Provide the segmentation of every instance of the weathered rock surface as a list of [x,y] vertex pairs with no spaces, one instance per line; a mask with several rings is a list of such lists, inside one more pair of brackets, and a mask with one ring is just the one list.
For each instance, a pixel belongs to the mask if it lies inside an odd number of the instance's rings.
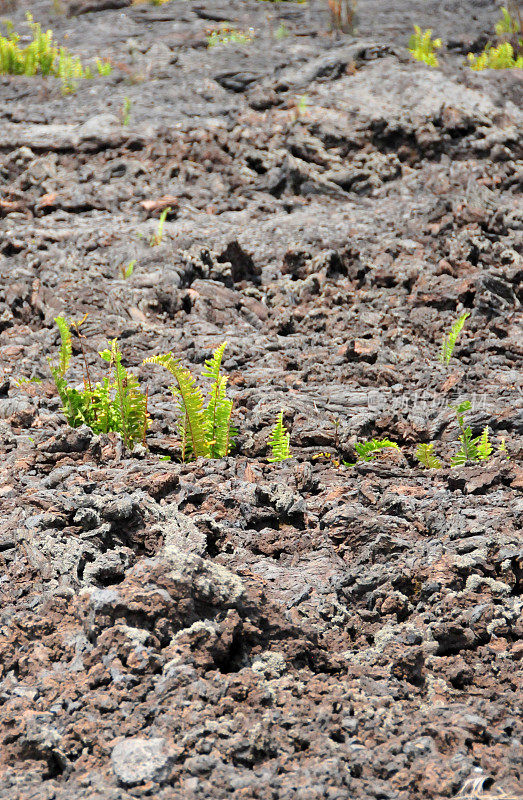
[[[83,58],[109,57],[115,69],[64,97],[53,79],[0,76],[0,765],[0,800],[226,800],[444,799],[464,795],[519,797],[521,784],[523,430],[522,357],[523,242],[522,83],[516,72],[472,73],[462,61],[486,42],[500,13],[496,3],[359,0],[359,34],[341,39],[328,34],[327,4],[228,0],[131,4],[125,0],[73,0],[53,15],[48,4],[34,3],[34,17]],[[98,353],[117,335],[127,364],[149,387],[149,449],[126,454],[120,437],[66,427],[45,360],[59,347],[54,316],[84,317],[85,357],[94,376],[104,373]],[[165,374],[140,365],[146,356],[171,350],[199,374],[212,349],[227,339],[225,361],[238,433],[236,452],[225,460],[179,464],[175,408]],[[459,432],[451,404],[466,398],[474,405],[468,420],[476,434],[488,425],[496,451],[488,462],[450,470]],[[429,27],[447,43],[438,71],[410,61],[405,46],[413,24]],[[353,463],[356,440],[386,436],[399,443],[401,453],[341,470],[324,452]],[[281,465],[267,464],[267,436],[281,408],[291,432],[293,459]],[[249,45],[206,48],[208,31],[223,22],[254,33]],[[448,369],[437,362],[442,336],[464,310],[470,313]],[[422,471],[413,455],[417,443],[432,441],[445,466],[442,470]],[[164,208],[170,208],[160,246],[149,246]],[[70,380],[83,381],[77,341]],[[25,7],[8,11],[22,32]],[[497,449],[504,438],[511,460]]]

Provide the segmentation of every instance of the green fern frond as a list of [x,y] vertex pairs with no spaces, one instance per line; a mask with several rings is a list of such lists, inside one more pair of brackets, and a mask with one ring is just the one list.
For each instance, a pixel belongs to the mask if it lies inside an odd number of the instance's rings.
[[204,402],[201,390],[197,387],[195,378],[189,370],[181,365],[178,359],[174,358],[171,353],[146,358],[143,363],[157,364],[167,369],[174,376],[176,383],[171,389],[179,405],[180,413],[186,417],[187,447],[195,458],[202,457],[209,457],[210,449],[206,436],[204,412],[203,408]]
[[113,387],[115,392],[114,403],[114,411],[118,426],[127,447],[131,450],[136,443],[142,440],[144,431],[147,427],[147,418],[146,395],[140,391],[137,379],[122,366],[122,356],[115,338],[111,343],[111,351],[103,351],[103,356],[107,361],[107,355],[114,370],[114,380]]
[[386,438],[382,440],[373,439],[369,441],[355,444],[355,449],[358,455],[358,461],[362,461],[369,462],[376,459],[381,450],[389,448],[400,449],[397,443],[393,442]]
[[60,376],[64,376],[69,367],[72,356],[72,338],[69,326],[65,318],[61,316],[59,316],[54,319],[59,330],[61,341],[58,369]]
[[470,312],[465,312],[455,321],[450,330],[443,338],[439,359],[440,362],[448,366],[453,354],[457,340],[464,326],[466,319],[470,316]]
[[493,448],[491,443],[489,440],[489,428],[490,427],[486,426],[483,431],[481,435],[475,441],[477,449],[477,458],[480,460],[487,460],[492,453]]
[[211,359],[206,360],[203,372],[202,373],[204,377],[214,382],[218,381],[224,352],[229,342],[225,341],[213,352]]
[[287,431],[283,423],[283,408],[277,417],[276,422],[271,432],[268,442],[272,451],[272,456],[267,460],[271,463],[279,462],[291,458],[290,451],[290,435]]
[[213,382],[209,390],[209,400],[204,412],[206,434],[211,458],[219,458],[226,457],[229,453],[232,441],[236,434],[230,423],[233,405],[231,400],[226,397],[227,378],[220,375],[221,364],[227,343],[225,340],[214,352],[212,358],[206,361],[202,375]]
[[421,443],[416,447],[415,456],[420,463],[427,469],[438,469],[442,468],[442,463],[434,453],[434,443],[429,444]]

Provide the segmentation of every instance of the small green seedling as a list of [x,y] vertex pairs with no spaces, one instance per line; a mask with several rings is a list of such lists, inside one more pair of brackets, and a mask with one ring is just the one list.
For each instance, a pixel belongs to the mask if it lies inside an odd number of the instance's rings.
[[448,366],[453,354],[457,340],[464,326],[466,319],[470,316],[470,312],[464,312],[454,323],[448,333],[444,335],[438,361]]
[[128,126],[130,122],[131,106],[131,100],[126,96],[123,103],[121,115],[122,119],[122,126]]
[[233,44],[248,44],[254,39],[254,29],[250,28],[248,32],[238,30],[225,24],[222,24],[219,29],[212,31],[207,37],[207,45],[209,49],[218,46]]
[[303,117],[306,113],[310,102],[309,98],[306,94],[299,97],[296,102],[296,118]]
[[135,266],[137,262],[136,259],[132,259],[127,265],[123,265],[119,268],[123,279],[127,279],[131,277],[133,273]]
[[497,450],[498,454],[504,455],[507,459],[507,460],[511,460],[506,446],[506,442],[505,437],[502,437],[502,438]]
[[150,240],[150,245],[151,247],[160,245],[162,243],[163,237],[164,226],[167,215],[172,211],[171,207],[167,207],[161,212],[159,220],[156,234],[153,235]]
[[287,28],[283,22],[282,21],[274,33],[274,38],[277,40],[281,40],[289,36],[289,32]]
[[30,384],[41,384],[42,380],[36,377],[27,378],[25,377],[21,377],[13,380],[18,389],[25,385]]
[[443,45],[440,38],[432,40],[432,31],[428,29],[423,32],[419,26],[414,26],[415,31],[410,39],[408,49],[413,59],[423,62],[429,66],[434,67],[438,67],[438,60],[435,52]]
[[272,454],[268,461],[272,463],[280,462],[291,458],[290,451],[290,435],[287,431],[283,423],[283,408],[276,419],[276,422],[271,432],[268,443],[271,448]]

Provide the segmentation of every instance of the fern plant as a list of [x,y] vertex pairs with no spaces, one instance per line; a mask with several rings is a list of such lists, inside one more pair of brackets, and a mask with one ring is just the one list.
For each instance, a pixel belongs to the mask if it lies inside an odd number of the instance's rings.
[[110,347],[99,354],[109,364],[113,371],[112,379],[107,377],[93,385],[84,355],[84,390],[69,385],[66,376],[72,357],[72,344],[71,325],[75,327],[79,335],[80,322],[68,324],[65,318],[60,316],[55,319],[60,333],[60,347],[58,361],[55,365],[48,359],[51,372],[62,403],[62,409],[69,425],[74,428],[86,423],[95,433],[117,432],[121,434],[126,447],[132,450],[136,442],[145,442],[149,419],[147,407],[147,394],[140,390],[137,379],[122,366],[122,356],[116,339],[110,343]]
[[469,462],[481,461],[488,460],[492,452],[492,446],[489,439],[489,428],[486,426],[480,436],[474,437],[473,436],[471,427],[465,424],[465,413],[471,409],[471,402],[465,401],[454,407],[457,419],[461,432],[459,438],[460,446],[457,452],[451,459],[451,466],[454,467],[462,466]]
[[399,446],[394,442],[386,438],[380,440],[373,439],[365,442],[356,443],[355,448],[357,455],[357,461],[353,463],[343,462],[345,466],[352,467],[361,462],[370,462],[377,459],[381,451],[390,448],[397,450],[400,450]]
[[454,323],[448,333],[444,335],[439,356],[439,361],[447,366],[448,366],[452,357],[456,344],[458,338],[464,326],[466,319],[470,316],[470,312],[464,312]]
[[432,32],[429,28],[423,32],[419,26],[414,26],[415,31],[410,38],[408,49],[413,59],[423,62],[429,66],[434,67],[438,67],[438,60],[435,52],[441,47],[442,43],[440,38],[432,40]]
[[434,453],[434,443],[429,444],[421,443],[416,447],[415,456],[422,466],[428,469],[442,469],[442,463]]
[[285,427],[283,421],[283,408],[276,419],[276,422],[269,437],[268,441],[272,454],[268,461],[272,463],[280,462],[291,458],[290,451],[290,436]]
[[178,407],[178,432],[180,437],[181,457],[182,462],[200,457],[211,458],[223,458],[229,454],[237,432],[231,425],[233,402],[227,396],[227,378],[221,374],[221,365],[227,342],[223,342],[214,352],[211,358],[205,362],[203,376],[211,381],[206,400],[201,388],[197,385],[195,376],[170,353],[150,357],[144,360],[143,364],[158,364],[167,369],[175,379],[175,383],[170,387]]

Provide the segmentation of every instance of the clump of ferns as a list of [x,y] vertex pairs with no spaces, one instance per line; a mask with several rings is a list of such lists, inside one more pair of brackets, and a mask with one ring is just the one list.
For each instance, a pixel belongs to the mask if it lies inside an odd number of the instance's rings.
[[223,354],[228,342],[223,342],[214,352],[211,358],[206,360],[202,376],[210,382],[205,392],[197,383],[196,377],[171,353],[150,357],[144,360],[143,364],[157,364],[167,369],[174,379],[174,383],[170,388],[176,402],[178,414],[177,426],[180,439],[181,462],[186,462],[200,457],[218,459],[228,456],[233,446],[237,431],[231,424],[233,402],[227,395],[227,377],[222,374],[221,369]]
[[[89,66],[84,66],[80,58],[71,54],[66,48],[57,46],[53,40],[53,34],[51,30],[43,32],[39,23],[33,21],[32,15],[28,12],[25,16],[32,35],[32,40],[26,47],[20,47],[19,43],[21,37],[14,31],[12,23],[7,22],[7,36],[0,36],[0,74],[6,74],[32,76],[39,74],[43,76],[53,76],[60,79],[63,93],[67,94],[76,91],[79,80],[93,78],[93,72]],[[99,75],[109,75],[112,70],[110,63],[97,58],[95,62],[96,70]]]
[[523,70],[523,22],[521,10],[517,1],[509,2],[508,7],[501,7],[502,17],[495,27],[497,40],[497,45],[489,42],[479,55],[467,54],[467,60],[470,68],[476,71],[481,71],[487,69],[493,69],[497,70],[518,68]]
[[[81,326],[85,320],[68,322],[64,317],[60,316],[55,319],[61,339],[58,362],[54,363],[48,359],[51,372],[62,403],[62,410],[70,426],[75,428],[84,424],[91,428],[95,433],[104,433],[115,432],[121,435],[126,447],[131,451],[138,442],[145,444],[146,433],[150,423],[148,411],[148,394],[141,391],[137,379],[122,364],[122,356],[116,339],[112,340],[108,348],[100,352],[101,358],[108,363],[111,374],[95,384],[92,380],[82,340]],[[72,357],[72,337],[71,328],[76,332],[80,346],[83,363],[83,389],[68,384],[67,375]]]
[[[460,432],[458,439],[458,448],[455,454],[450,458],[450,467],[455,468],[489,460],[493,452],[493,445],[490,439],[490,431],[488,426],[484,427],[481,434],[474,436],[471,426],[465,423],[465,414],[472,409],[471,401],[466,400],[461,403],[451,407],[455,413]],[[441,469],[444,465],[434,451],[435,443],[422,443],[417,446],[415,456],[421,466],[427,469]],[[509,457],[504,438],[497,447],[497,454]]]

